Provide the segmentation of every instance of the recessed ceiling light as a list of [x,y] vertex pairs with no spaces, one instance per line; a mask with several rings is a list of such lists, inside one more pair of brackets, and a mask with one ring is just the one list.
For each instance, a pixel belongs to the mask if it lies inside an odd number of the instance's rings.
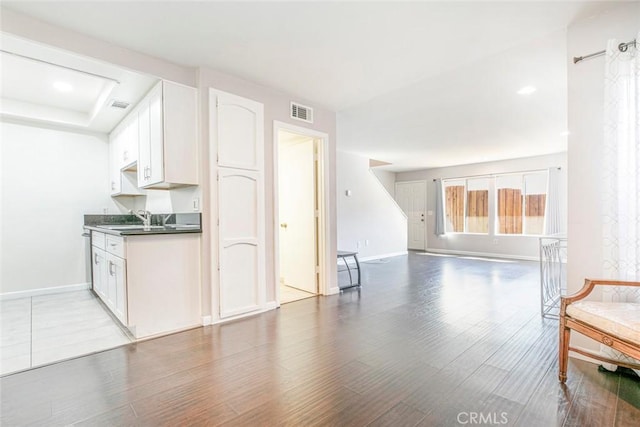
[[535,87],[531,86],[526,86],[517,91],[517,93],[521,95],[529,95],[533,93],[537,90]]
[[73,90],[73,86],[70,84],[66,82],[62,81],[57,81],[53,83],[54,90],[55,89],[61,92],[69,92]]

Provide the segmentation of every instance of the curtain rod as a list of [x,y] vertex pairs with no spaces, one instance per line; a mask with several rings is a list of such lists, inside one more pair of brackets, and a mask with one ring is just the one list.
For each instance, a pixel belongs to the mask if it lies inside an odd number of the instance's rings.
[[[444,181],[449,180],[464,179],[469,178],[488,177],[494,177],[504,175],[510,175],[526,173],[541,172],[547,171],[549,168],[544,169],[540,169],[530,170],[511,172],[489,174],[467,175],[458,177],[439,178]],[[557,170],[562,170],[558,165]],[[433,179],[433,182],[437,181],[437,179]]]
[[[601,51],[590,54],[578,57],[574,57],[573,59],[573,63],[575,64],[583,60],[603,55],[606,53],[606,49]],[[636,40],[632,40],[632,41],[625,43],[621,43],[618,45],[618,49],[622,52],[626,52],[628,48],[628,46],[635,46],[636,44]]]
[[104,79],[112,81],[117,84],[121,82],[116,79],[106,76],[66,66],[50,62],[32,57],[20,54],[2,49],[0,49],[0,52],[4,53],[32,61],[49,65],[69,70],[83,74]]

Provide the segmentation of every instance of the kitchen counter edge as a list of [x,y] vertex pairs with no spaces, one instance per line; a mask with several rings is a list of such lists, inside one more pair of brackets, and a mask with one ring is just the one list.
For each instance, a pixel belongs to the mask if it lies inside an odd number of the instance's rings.
[[87,225],[83,225],[84,229],[97,232],[124,237],[129,236],[158,235],[161,234],[202,234],[202,228],[189,228],[179,229],[171,228],[144,230],[140,229],[122,230],[116,230]]

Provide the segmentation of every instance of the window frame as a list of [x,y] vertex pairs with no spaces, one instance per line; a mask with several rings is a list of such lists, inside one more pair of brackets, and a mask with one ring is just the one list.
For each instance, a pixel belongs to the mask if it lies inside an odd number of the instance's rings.
[[[528,194],[526,188],[525,176],[537,174],[544,175],[545,181],[545,189],[544,193],[546,202],[548,182],[548,170],[544,169],[545,170],[537,170],[517,172],[498,174],[494,175],[494,193],[495,199],[494,232],[494,236],[505,237],[539,237],[544,236],[544,224],[546,221],[546,208],[543,213],[543,229],[540,234],[524,233],[525,229],[526,213],[526,197]],[[498,194],[499,188],[497,184],[497,178],[504,176],[515,176],[520,175],[521,204],[522,233],[500,233],[499,215],[497,214],[499,211],[499,199]]]
[[[549,181],[548,169],[521,171],[481,175],[466,176],[453,178],[442,178],[443,215],[445,222],[445,235],[468,235],[502,237],[537,237],[544,236],[544,225],[546,222],[546,203],[548,195],[548,179]],[[500,233],[499,215],[498,178],[504,176],[520,176],[521,205],[522,233]],[[487,191],[488,195],[488,223],[487,232],[472,232],[468,231],[468,184],[469,180],[480,179],[488,179]],[[526,226],[526,208],[527,210],[526,198],[528,194],[526,188],[525,176],[539,174],[544,176],[545,182],[544,189],[545,201],[545,208],[542,216],[543,226],[540,234],[524,233]],[[447,187],[453,185],[446,185],[453,182],[463,183],[464,191],[463,216],[463,231],[448,231],[447,200]]]
[[[487,236],[491,234],[491,210],[488,208],[488,221],[487,232],[472,232],[468,231],[469,224],[468,221],[468,197],[469,188],[468,184],[469,180],[484,179],[492,179],[491,175],[476,176],[447,179],[443,179],[442,181],[443,201],[444,199],[443,208],[444,210],[443,215],[445,222],[445,234],[451,234],[462,235],[460,234]],[[462,182],[464,190],[463,204],[462,208],[463,214],[463,231],[448,231],[447,210],[446,212],[447,204],[446,202],[447,198],[447,182]],[[490,181],[487,186],[487,209],[490,204],[491,186]]]

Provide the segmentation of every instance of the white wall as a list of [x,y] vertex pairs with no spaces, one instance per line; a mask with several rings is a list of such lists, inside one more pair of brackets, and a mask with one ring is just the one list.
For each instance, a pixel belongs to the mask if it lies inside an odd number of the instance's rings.
[[604,102],[604,56],[586,60],[574,65],[571,59],[575,56],[581,56],[606,49],[608,39],[615,38],[625,42],[635,39],[640,29],[640,2],[628,3],[600,15],[574,23],[568,30],[568,127],[570,131],[568,150],[569,173],[568,180],[569,195],[568,228],[568,290],[573,292],[581,288],[585,278],[601,278],[603,272],[602,243],[602,210],[600,191],[602,179],[600,161],[602,157]]
[[[567,156],[565,152],[551,155],[449,167],[409,172],[397,173],[397,181],[427,180],[427,250],[457,253],[470,253],[499,256],[508,256],[526,259],[538,259],[539,255],[538,238],[526,236],[503,236],[468,234],[448,234],[444,237],[435,235],[435,184],[432,179],[441,178],[449,178],[544,169],[557,166],[561,167],[561,200],[567,201],[566,181],[567,173]],[[567,212],[566,207],[563,206],[563,212]]]
[[[345,152],[337,151],[337,195],[338,249],[343,250],[358,250],[360,258],[382,257],[388,255],[395,255],[407,252],[407,219],[393,199],[370,169],[368,158]],[[348,189],[353,193],[349,198],[345,193]]]
[[393,198],[395,198],[395,189],[396,173],[390,171],[384,170],[374,167],[370,170],[377,178],[386,190],[391,196]]
[[109,196],[108,142],[106,136],[92,135],[5,122],[0,122],[2,191],[1,200],[1,243],[2,247],[0,293],[5,293],[89,283],[90,273],[87,268],[87,239],[82,237],[83,215],[89,212],[102,213],[105,208],[115,212],[115,206]]

